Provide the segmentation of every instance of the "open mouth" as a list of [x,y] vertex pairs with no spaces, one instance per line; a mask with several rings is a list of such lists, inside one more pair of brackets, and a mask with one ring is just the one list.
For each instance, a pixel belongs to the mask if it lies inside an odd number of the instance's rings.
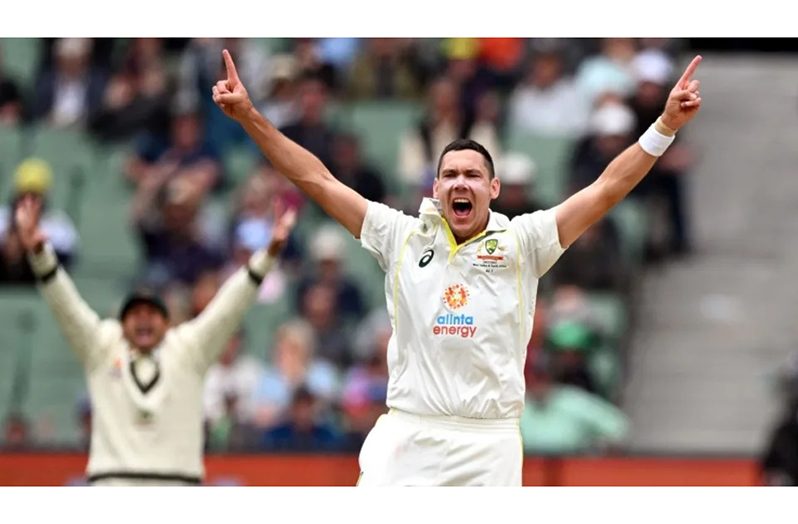
[[148,337],[153,335],[153,329],[149,327],[139,327],[135,329],[135,335],[138,337]]
[[463,198],[455,198],[452,204],[452,209],[455,217],[461,218],[465,218],[469,215],[471,211],[473,206],[471,202],[467,199]]

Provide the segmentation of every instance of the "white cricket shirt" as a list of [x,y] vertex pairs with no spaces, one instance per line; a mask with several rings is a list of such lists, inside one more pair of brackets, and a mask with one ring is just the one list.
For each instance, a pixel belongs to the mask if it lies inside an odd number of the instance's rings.
[[554,208],[510,218],[492,211],[485,231],[460,245],[456,243],[449,227],[439,212],[437,200],[426,198],[421,204],[418,218],[408,216],[379,203],[369,202],[361,233],[362,246],[373,254],[386,274],[385,285],[386,301],[393,328],[388,350],[389,381],[387,403],[389,407],[420,415],[499,419],[520,417],[523,410],[525,385],[523,371],[527,346],[532,330],[538,279],[549,270],[564,251],[559,242]]

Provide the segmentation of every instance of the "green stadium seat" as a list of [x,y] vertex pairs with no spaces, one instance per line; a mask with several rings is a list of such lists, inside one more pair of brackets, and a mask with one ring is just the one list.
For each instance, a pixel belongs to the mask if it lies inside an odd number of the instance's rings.
[[0,43],[0,55],[4,69],[10,78],[18,82],[20,89],[24,92],[32,92],[35,84],[35,77],[40,63],[42,39],[38,38],[1,38]]
[[396,174],[400,141],[402,134],[417,122],[423,111],[423,106],[415,102],[386,101],[372,102],[352,102],[346,109],[348,117],[348,127],[359,136],[362,142],[364,156],[376,167],[381,171],[389,188],[395,191],[399,189]]

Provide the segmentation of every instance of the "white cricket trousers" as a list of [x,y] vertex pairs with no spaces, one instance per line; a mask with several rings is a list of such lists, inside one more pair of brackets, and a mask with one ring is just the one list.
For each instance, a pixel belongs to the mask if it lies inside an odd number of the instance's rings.
[[364,442],[359,457],[360,471],[359,486],[521,486],[523,453],[518,419],[473,419],[449,416],[420,416],[393,409],[380,417]]

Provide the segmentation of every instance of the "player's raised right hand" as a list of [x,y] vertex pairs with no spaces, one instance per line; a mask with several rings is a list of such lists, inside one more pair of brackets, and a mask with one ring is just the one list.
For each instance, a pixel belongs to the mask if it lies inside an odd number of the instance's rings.
[[25,250],[29,252],[40,252],[46,240],[46,237],[39,227],[39,220],[42,209],[42,203],[41,199],[29,195],[22,198],[17,204],[15,212],[15,222],[18,235],[21,243]]
[[247,92],[239,77],[233,60],[229,52],[225,49],[223,55],[227,76],[225,80],[218,81],[212,88],[213,100],[227,116],[241,123],[248,115],[252,109],[253,105]]

